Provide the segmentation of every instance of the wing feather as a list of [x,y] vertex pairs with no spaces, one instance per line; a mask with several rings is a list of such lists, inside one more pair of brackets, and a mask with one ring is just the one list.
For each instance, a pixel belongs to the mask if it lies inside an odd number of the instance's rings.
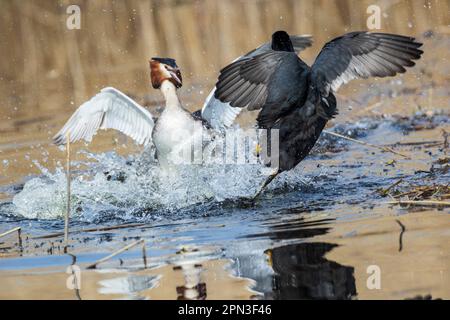
[[415,40],[415,38],[404,36],[384,33],[352,32],[328,42],[321,51],[312,67],[312,78],[317,88],[320,88],[321,92],[324,96],[328,96],[331,90],[335,92],[344,84],[356,78],[381,77],[393,76],[399,73],[404,73],[407,67],[411,67],[415,65],[414,61],[420,58],[423,53],[419,48],[423,45]]
[[84,140],[90,142],[99,129],[114,129],[119,131],[132,138],[139,144],[148,144],[151,140],[151,136],[154,125],[153,119],[150,113],[144,108],[123,93],[116,89],[109,87],[101,90],[101,92],[80,106],[63,127],[53,138],[54,143],[58,145],[67,144],[66,137],[68,133],[70,136],[70,142],[75,142],[80,140]]
[[[219,89],[227,92],[225,94],[230,94],[243,83],[239,77],[232,77],[229,81],[217,83],[217,87],[212,90],[205,101],[201,112],[202,118],[208,122],[213,129],[221,130],[230,127],[242,110],[241,108],[235,108],[230,105],[230,103],[222,102],[215,97],[216,90]],[[264,86],[260,84],[253,88],[254,90],[251,96],[243,97],[239,106],[247,106],[249,101],[253,101],[256,105],[262,105],[268,96]],[[294,47],[296,54],[311,46],[313,41],[311,35],[291,35],[290,38]],[[266,42],[257,48],[234,60],[233,63],[244,59],[248,59],[267,52],[271,50],[271,42]],[[234,71],[239,72],[240,66],[232,64],[222,70],[222,72],[228,68],[228,72]],[[255,77],[259,71],[253,70],[250,74],[251,77]]]
[[[268,88],[269,80],[285,58],[295,54],[290,52],[276,51],[271,50],[267,52],[250,58],[242,59],[221,70],[218,80],[217,89],[215,92],[215,98],[225,103],[230,103],[232,107],[242,108],[246,107],[250,110],[258,109],[262,107],[265,101],[252,99],[254,95],[253,89],[260,84],[259,92],[266,95]],[[229,82],[235,82],[235,84],[229,88],[226,87]],[[236,82],[236,78],[240,80]],[[244,101],[248,103],[243,104]],[[224,90],[223,87],[228,89]]]

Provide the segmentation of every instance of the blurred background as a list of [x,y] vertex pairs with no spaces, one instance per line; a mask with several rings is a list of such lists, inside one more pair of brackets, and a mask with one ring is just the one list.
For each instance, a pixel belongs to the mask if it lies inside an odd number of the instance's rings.
[[[211,253],[198,253],[208,261],[198,269],[208,286],[208,297],[247,297],[249,280],[235,276],[248,277],[271,289],[275,298],[325,295],[358,294],[358,298],[400,298],[432,294],[434,298],[450,298],[448,251],[449,222],[447,212],[438,207],[408,215],[405,210],[385,204],[391,194],[400,199],[449,201],[448,191],[450,119],[450,0],[94,0],[0,0],[0,233],[20,224],[27,233],[38,235],[63,229],[57,220],[24,220],[16,213],[27,212],[28,216],[65,212],[65,150],[52,144],[52,137],[80,105],[106,86],[112,86],[131,96],[157,116],[164,104],[161,94],[150,85],[148,60],[154,56],[175,58],[183,73],[184,86],[179,91],[183,105],[192,111],[199,109],[216,81],[219,70],[237,57],[269,40],[274,31],[282,29],[292,34],[312,34],[315,46],[302,52],[301,57],[310,65],[326,42],[346,32],[367,29],[368,7],[375,4],[381,8],[381,31],[413,36],[423,43],[424,56],[407,73],[390,78],[353,81],[342,88],[337,96],[339,115],[328,123],[327,127],[376,145],[388,147],[409,155],[410,159],[353,144],[348,146],[325,135],[320,156],[305,161],[283,181],[284,186],[268,202],[253,209],[234,207],[234,201],[218,206],[210,204],[182,208],[180,215],[165,217],[165,206],[176,208],[201,189],[194,180],[193,187],[177,184],[173,193],[149,195],[150,199],[156,199],[155,229],[143,227],[150,236],[146,239],[151,258],[162,255],[161,261],[178,261],[165,256],[167,252],[179,253],[197,243]],[[107,182],[115,171],[101,173],[102,166],[89,166],[94,153],[107,168],[125,167],[125,158],[115,156],[142,152],[142,148],[115,130],[98,133],[89,147],[81,141],[71,147],[73,198],[85,199],[85,218],[97,227],[105,221],[119,221],[123,212],[138,212],[153,217],[139,184]],[[0,296],[32,294],[33,298],[64,297],[72,292],[57,284],[65,282],[67,274],[48,273],[49,269],[26,271],[24,266],[52,265],[45,255],[54,253],[60,242],[30,240],[26,254],[43,254],[45,259],[19,263],[18,273],[0,271]],[[150,296],[178,298],[184,277],[181,270],[169,265],[152,270],[148,279],[143,272],[131,277],[134,286],[147,290],[151,277],[164,276]],[[134,239],[138,229],[76,236],[77,253],[99,253]],[[367,288],[367,266],[376,264],[383,270],[382,291]],[[118,275],[94,272],[95,277],[84,272],[83,288],[97,294],[101,274],[113,280]],[[81,29],[67,29],[67,7],[77,4],[81,11]],[[229,182],[237,186],[247,177],[230,175]],[[236,259],[236,271],[230,278],[231,267],[224,257]],[[91,174],[99,173],[98,185],[90,182]],[[423,210],[416,206],[406,208],[412,212]],[[133,165],[126,172],[141,172]]]
[[[311,34],[314,38],[314,46],[302,52],[301,57],[308,63],[312,63],[325,42],[344,33],[357,30],[367,30],[368,7],[375,4],[381,8],[381,31],[414,36],[424,44],[424,55],[415,68],[411,68],[406,74],[391,78],[354,81],[339,91],[339,116],[328,125],[351,121],[359,117],[397,114],[402,115],[412,114],[418,110],[449,110],[450,0],[360,0],[356,1],[344,0],[132,0],[123,1],[103,0],[91,1],[85,0],[0,0],[0,186],[21,181],[23,177],[42,172],[34,162],[38,160],[51,170],[64,158],[64,153],[51,144],[51,138],[78,107],[105,86],[114,86],[147,107],[156,117],[164,105],[161,94],[150,86],[148,59],[154,56],[171,57],[176,59],[183,73],[184,87],[179,91],[183,105],[191,111],[198,110],[216,81],[219,70],[237,57],[269,40],[274,31],[282,29],[292,34]],[[122,155],[142,150],[116,131],[100,132],[90,146],[78,145],[77,150],[87,149],[97,152],[114,150]],[[69,16],[67,10],[70,5],[78,5],[81,12],[80,30],[69,30],[66,23]],[[247,112],[238,121],[245,123]]]
[[[197,103],[201,102],[213,85],[219,70],[235,58],[269,39],[272,32],[282,28],[292,34],[313,34],[315,43],[314,47],[305,51],[302,56],[307,62],[311,62],[325,42],[345,32],[357,30],[366,30],[367,6],[374,4],[379,5],[382,10],[382,31],[418,36],[428,32],[448,33],[450,1],[446,0],[375,1],[327,0],[227,0],[129,0],[125,1],[97,0],[44,1],[40,0],[1,0],[0,5],[0,117],[6,120],[32,114],[41,115],[60,111],[67,115],[104,86],[113,86],[130,94],[141,97],[147,94],[156,94],[149,85],[148,59],[153,56],[167,56],[175,58],[182,69],[186,88],[201,84],[207,85],[206,89],[196,91]],[[81,30],[68,30],[66,26],[67,6],[75,4],[81,8]]]

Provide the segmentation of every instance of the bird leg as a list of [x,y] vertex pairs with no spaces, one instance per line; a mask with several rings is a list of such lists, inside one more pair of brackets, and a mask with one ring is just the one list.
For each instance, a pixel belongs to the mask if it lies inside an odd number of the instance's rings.
[[265,189],[276,177],[279,173],[278,171],[268,176],[264,182],[261,186],[257,193],[255,195],[252,200],[254,201],[258,200],[258,199]]

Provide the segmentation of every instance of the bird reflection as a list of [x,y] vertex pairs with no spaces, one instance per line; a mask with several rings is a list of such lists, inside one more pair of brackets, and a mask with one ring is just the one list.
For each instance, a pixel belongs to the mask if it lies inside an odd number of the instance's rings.
[[177,296],[177,300],[205,300],[207,296],[206,283],[201,281],[201,275],[203,271],[203,267],[201,264],[192,262],[187,262],[173,267],[173,271],[182,271],[184,278],[184,285],[176,287]]
[[281,222],[277,221],[266,223],[267,229],[263,232],[248,236],[248,238],[263,240],[267,238],[280,245],[276,247],[265,250],[267,264],[265,268],[257,258],[247,259],[239,256],[239,272],[241,276],[254,279],[257,283],[254,289],[262,293],[265,299],[350,299],[357,295],[354,274],[354,268],[350,266],[345,266],[325,258],[326,254],[338,246],[337,244],[318,242],[305,242],[305,240],[328,233],[331,229],[329,225],[334,219],[306,220],[302,217],[297,217]]
[[354,268],[350,266],[344,266],[336,262],[325,259],[326,254],[338,245],[335,244],[325,243],[300,243],[272,249],[267,251],[271,261],[272,267],[275,272],[272,279],[272,291],[269,296],[274,299],[350,299],[356,295],[356,290],[354,274]]

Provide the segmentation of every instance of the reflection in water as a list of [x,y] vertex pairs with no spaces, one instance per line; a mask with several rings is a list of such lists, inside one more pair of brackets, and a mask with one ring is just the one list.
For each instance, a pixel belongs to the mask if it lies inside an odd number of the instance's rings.
[[192,262],[189,262],[173,267],[173,271],[182,271],[184,278],[184,285],[176,287],[177,297],[178,300],[205,300],[207,296],[206,287],[206,283],[201,281],[201,274],[203,270],[202,264]]
[[354,267],[344,266],[332,261],[328,260],[323,256],[337,246],[336,244],[322,243],[301,243],[299,244],[289,245],[268,251],[273,269],[276,273],[272,279],[272,292],[269,298],[280,299],[349,299],[356,295],[356,290],[354,274]]
[[100,294],[109,295],[123,295],[130,299],[143,299],[141,293],[146,290],[153,288],[158,283],[159,277],[151,275],[136,275],[130,274],[130,275],[99,281],[100,288],[98,290]]
[[[348,299],[356,296],[356,289],[353,267],[344,266],[332,261],[327,260],[324,256],[338,245],[327,243],[313,243],[299,242],[303,240],[328,233],[330,229],[327,225],[335,219],[326,219],[307,221],[302,217],[297,217],[280,223],[276,218],[274,223],[266,223],[268,230],[258,234],[254,234],[247,237],[253,239],[266,239],[275,240],[277,247],[265,250],[266,257],[257,256],[249,257],[248,255],[239,257],[237,266],[239,275],[256,280],[255,290],[263,293],[265,299]],[[284,245],[287,241],[291,243]]]

